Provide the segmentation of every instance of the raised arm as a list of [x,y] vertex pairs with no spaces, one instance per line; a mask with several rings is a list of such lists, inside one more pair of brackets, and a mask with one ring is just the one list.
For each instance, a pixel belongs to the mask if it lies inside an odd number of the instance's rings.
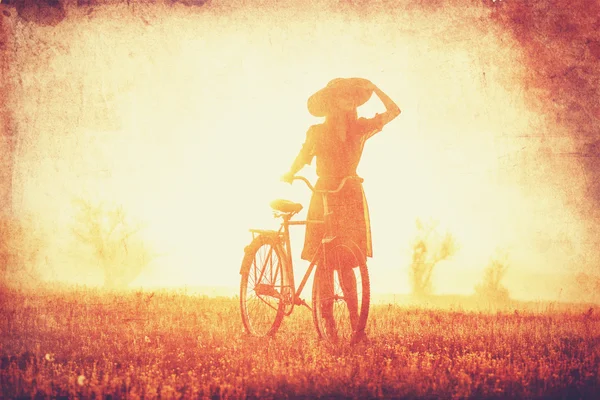
[[382,114],[381,118],[382,126],[388,123],[395,118],[400,115],[401,111],[398,105],[386,94],[383,91],[373,84],[373,89],[374,93],[378,96],[384,105],[387,110]]
[[364,135],[366,140],[382,130],[384,126],[395,118],[400,115],[401,111],[397,104],[386,94],[379,88],[369,81],[365,80],[365,85],[377,95],[387,110],[383,113],[379,113],[370,119],[360,118],[359,122],[362,126],[359,134]]

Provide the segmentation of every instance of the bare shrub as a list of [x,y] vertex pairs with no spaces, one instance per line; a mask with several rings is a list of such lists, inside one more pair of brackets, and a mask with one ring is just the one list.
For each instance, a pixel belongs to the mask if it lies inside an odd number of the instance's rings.
[[443,234],[438,231],[439,221],[430,221],[424,222],[417,218],[416,222],[417,232],[416,237],[411,244],[412,250],[412,261],[409,271],[412,289],[413,294],[418,297],[431,294],[432,290],[432,276],[435,266],[440,262],[448,259],[454,255],[458,249],[454,236],[448,232]]
[[509,263],[508,253],[502,250],[498,250],[495,255],[492,256],[487,266],[484,270],[484,275],[481,283],[475,286],[475,291],[476,295],[494,304],[502,304],[507,302],[510,298],[508,289],[501,283],[508,269]]
[[104,286],[108,288],[124,288],[137,277],[157,255],[153,252],[139,236],[141,225],[128,219],[122,205],[92,204],[89,200],[78,198],[73,201],[78,210],[76,217],[76,224],[71,228],[77,240],[91,248],[93,255],[104,275]]

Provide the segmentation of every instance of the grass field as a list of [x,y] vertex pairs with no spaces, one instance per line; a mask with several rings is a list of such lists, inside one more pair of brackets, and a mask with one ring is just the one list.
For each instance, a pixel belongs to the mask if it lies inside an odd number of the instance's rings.
[[369,342],[350,348],[331,348],[318,342],[309,311],[300,307],[284,322],[276,337],[270,340],[250,338],[243,334],[237,299],[201,297],[172,292],[107,292],[95,289],[73,288],[57,290],[42,289],[31,292],[4,289],[0,294],[0,398],[88,397],[105,398],[301,398],[327,397],[332,398],[542,398],[551,399],[600,398],[600,315],[593,309],[547,309],[543,313],[513,308],[494,313],[453,309],[437,309],[392,305],[372,306],[368,328]]

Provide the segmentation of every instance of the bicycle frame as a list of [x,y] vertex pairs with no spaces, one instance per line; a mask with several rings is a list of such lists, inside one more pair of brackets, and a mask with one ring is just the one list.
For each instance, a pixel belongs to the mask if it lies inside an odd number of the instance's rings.
[[[276,235],[278,240],[282,241],[284,251],[286,255],[286,262],[289,267],[291,279],[291,286],[294,296],[290,309],[285,315],[290,315],[293,310],[294,305],[303,305],[310,309],[311,308],[300,296],[321,255],[325,250],[325,246],[336,238],[331,233],[331,224],[330,219],[332,212],[329,211],[327,199],[328,195],[340,192],[348,179],[355,179],[361,182],[364,180],[357,176],[348,176],[343,178],[336,190],[318,190],[313,187],[306,177],[296,176],[292,180],[302,180],[313,193],[320,193],[323,197],[323,206],[324,216],[323,220],[311,220],[291,221],[291,218],[297,213],[274,213],[276,217],[281,217],[283,220],[279,231],[267,230],[249,229],[254,234],[259,234]],[[289,226],[294,225],[306,225],[308,224],[325,224],[326,230],[321,242],[311,260],[310,264],[305,273],[299,286],[295,289],[295,282],[294,278],[290,236],[289,231]]]

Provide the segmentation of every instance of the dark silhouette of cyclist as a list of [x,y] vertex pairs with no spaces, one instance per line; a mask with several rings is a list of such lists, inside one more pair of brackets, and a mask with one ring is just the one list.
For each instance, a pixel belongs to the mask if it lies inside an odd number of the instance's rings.
[[[401,110],[385,93],[368,80],[360,78],[338,78],[329,82],[327,86],[311,96],[308,101],[308,109],[311,114],[318,117],[325,117],[325,121],[308,129],[305,142],[290,169],[281,179],[290,183],[294,175],[316,157],[316,171],[318,179],[314,187],[319,190],[335,190],[346,176],[355,176],[366,140],[382,130],[385,125],[399,115]],[[366,263],[366,257],[372,257],[371,235],[368,208],[361,181],[348,179],[339,193],[327,195],[328,207],[332,213],[331,224],[332,233],[336,236],[348,237],[358,245]],[[343,267],[338,270],[341,284],[348,307],[353,328],[358,316],[358,305],[356,291],[356,279],[352,268],[359,266],[355,260],[338,260]],[[309,262],[319,246],[325,232],[324,224],[312,224],[308,223],[301,258]],[[375,92],[387,110],[370,118],[357,118],[357,108],[368,101]],[[323,220],[323,195],[314,193],[311,199],[307,216],[307,220]],[[322,290],[333,293],[333,280],[330,280]]]

